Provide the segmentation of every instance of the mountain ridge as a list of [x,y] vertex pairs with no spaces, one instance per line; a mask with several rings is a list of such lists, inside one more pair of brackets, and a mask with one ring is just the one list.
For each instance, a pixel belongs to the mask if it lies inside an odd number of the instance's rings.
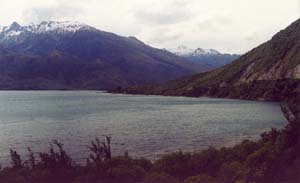
[[218,51],[214,49],[207,49],[199,48],[193,49],[188,47],[184,45],[181,45],[176,48],[174,48],[166,49],[173,53],[179,56],[191,56],[208,55],[219,55],[222,54]]
[[[0,27],[0,34],[4,33],[4,34],[10,31],[27,32],[29,32],[39,34],[51,32],[62,33],[70,32],[74,32],[85,29],[93,30],[97,30],[94,28],[85,24],[79,22],[73,21],[75,22],[67,21],[60,22],[56,21],[42,21],[41,23],[35,24],[31,24],[23,26],[16,22],[14,22],[10,25],[8,26],[4,26]],[[19,34],[15,35],[18,36]]]
[[186,46],[182,45],[181,45],[176,48],[170,49],[167,50],[169,51],[188,60],[199,64],[204,68],[207,70],[210,70],[218,68],[223,66],[232,62],[240,57],[240,55],[236,54],[232,54],[222,53],[214,49],[206,49],[200,48],[192,49]]
[[295,95],[300,95],[300,23],[299,19],[283,30],[272,37],[272,39],[248,52],[235,61],[223,67],[207,72],[181,78],[166,83],[161,85],[138,87],[134,87],[126,89],[121,92],[137,94],[149,94],[166,95],[187,96],[198,97],[203,96],[229,98],[252,99],[280,101]]
[[70,22],[57,22],[51,21],[33,25],[22,26],[15,22],[9,26],[3,27],[0,32],[0,54],[0,66],[2,70],[0,73],[0,78],[2,82],[0,89],[98,89],[105,90],[120,87],[125,87],[146,84],[161,83],[182,76],[191,74],[202,71],[201,65],[188,61],[169,52],[149,46],[134,37],[126,37],[96,29],[85,24]]

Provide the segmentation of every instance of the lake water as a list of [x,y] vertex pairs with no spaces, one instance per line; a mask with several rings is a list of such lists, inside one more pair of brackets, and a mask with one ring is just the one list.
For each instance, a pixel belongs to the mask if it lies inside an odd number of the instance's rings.
[[142,156],[154,159],[165,153],[176,151],[180,149],[187,151],[197,151],[212,146],[229,146],[240,142],[245,138],[256,140],[261,133],[271,128],[281,128],[287,123],[283,116],[278,103],[220,99],[149,96],[116,95],[92,91],[0,91],[0,163],[8,162],[9,151],[11,147],[26,156],[26,147],[30,147],[36,152],[47,150],[51,141],[56,139],[64,143],[67,150],[76,161],[83,161],[88,154],[87,146],[91,140],[102,135],[108,135],[112,136],[114,156],[128,151],[131,156]]

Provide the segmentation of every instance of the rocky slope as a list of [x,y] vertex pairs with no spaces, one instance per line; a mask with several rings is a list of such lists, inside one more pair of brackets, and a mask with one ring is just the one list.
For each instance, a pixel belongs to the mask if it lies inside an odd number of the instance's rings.
[[269,41],[263,44],[244,55],[232,63],[221,68],[209,72],[196,75],[189,77],[184,77],[167,83],[162,85],[153,86],[137,87],[127,89],[123,92],[132,93],[171,95],[198,96],[227,97],[233,98],[252,99],[275,100],[283,100],[286,98],[300,95],[300,20],[298,20],[277,34]]
[[2,47],[0,53],[0,81],[1,79],[0,89],[105,89],[111,89],[119,86],[124,87],[143,84],[160,83],[185,75],[192,74],[203,70],[198,64],[187,61],[169,52],[151,47],[133,37],[124,37],[111,33],[102,31],[87,25],[76,22],[55,22],[51,21],[26,26],[22,26],[15,22],[9,26],[4,27],[0,27],[0,46]]

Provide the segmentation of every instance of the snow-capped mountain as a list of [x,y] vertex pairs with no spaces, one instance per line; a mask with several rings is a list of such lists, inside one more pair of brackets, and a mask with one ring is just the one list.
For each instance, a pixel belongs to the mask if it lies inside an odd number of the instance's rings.
[[232,62],[234,60],[240,57],[238,56],[240,55],[232,54],[224,54],[214,49],[201,49],[203,48],[192,49],[186,46],[181,45],[176,48],[169,49],[167,50],[190,61],[195,62],[199,64],[201,64],[201,66],[207,70],[208,70],[220,67]]
[[207,55],[220,55],[221,53],[216,50],[212,49],[207,49],[197,48],[192,54],[192,56]]
[[183,45],[179,46],[176,48],[165,49],[179,56],[183,56],[190,55],[192,53],[193,53],[194,50],[189,48],[189,47]]
[[15,22],[8,26],[0,27],[0,89],[107,89],[111,89],[117,87],[127,87],[131,85],[154,84],[159,83],[185,75],[193,74],[204,70],[198,63],[188,61],[169,52],[154,48],[145,44],[141,41],[134,37],[124,37],[113,33],[102,31],[87,25],[76,22],[56,22],[52,21],[22,26]]
[[186,46],[182,45],[181,45],[176,48],[167,49],[171,52],[179,56],[192,56],[209,55],[220,55],[221,53],[216,50],[212,49],[201,49],[203,48],[192,49]]
[[30,34],[46,34],[53,33],[57,34],[74,33],[81,30],[93,30],[94,28],[85,24],[77,22],[71,22],[67,21],[63,22],[48,21],[48,22],[44,21],[38,24],[31,24],[24,26],[22,26],[16,22],[14,22],[10,25],[8,26],[0,27],[0,40],[4,40],[15,39],[22,36]]

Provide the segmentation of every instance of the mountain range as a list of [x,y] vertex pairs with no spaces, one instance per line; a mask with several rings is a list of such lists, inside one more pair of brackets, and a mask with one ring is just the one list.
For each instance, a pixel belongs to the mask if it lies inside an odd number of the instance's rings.
[[176,48],[167,49],[171,52],[188,60],[198,64],[206,71],[221,67],[232,62],[240,57],[240,55],[236,54],[229,54],[221,53],[218,51],[214,49],[201,49],[203,48],[192,49],[186,46],[182,45],[181,45]]
[[121,92],[136,94],[151,94],[162,95],[191,96],[196,97],[203,96],[229,98],[252,99],[256,99],[277,101],[281,101],[291,97],[300,96],[300,19],[272,37],[272,39],[243,55],[238,59],[227,65],[211,71],[177,79],[161,85],[151,85],[139,87],[133,87],[125,89]]
[[76,22],[61,22],[49,21],[38,24],[31,24],[26,26],[22,26],[15,22],[8,26],[0,27],[0,89],[100,89],[104,90],[111,89],[118,87],[124,87],[147,84],[160,83],[182,76],[204,71],[200,64],[190,61],[164,50],[151,47],[134,37],[125,37],[99,30],[88,25]]

